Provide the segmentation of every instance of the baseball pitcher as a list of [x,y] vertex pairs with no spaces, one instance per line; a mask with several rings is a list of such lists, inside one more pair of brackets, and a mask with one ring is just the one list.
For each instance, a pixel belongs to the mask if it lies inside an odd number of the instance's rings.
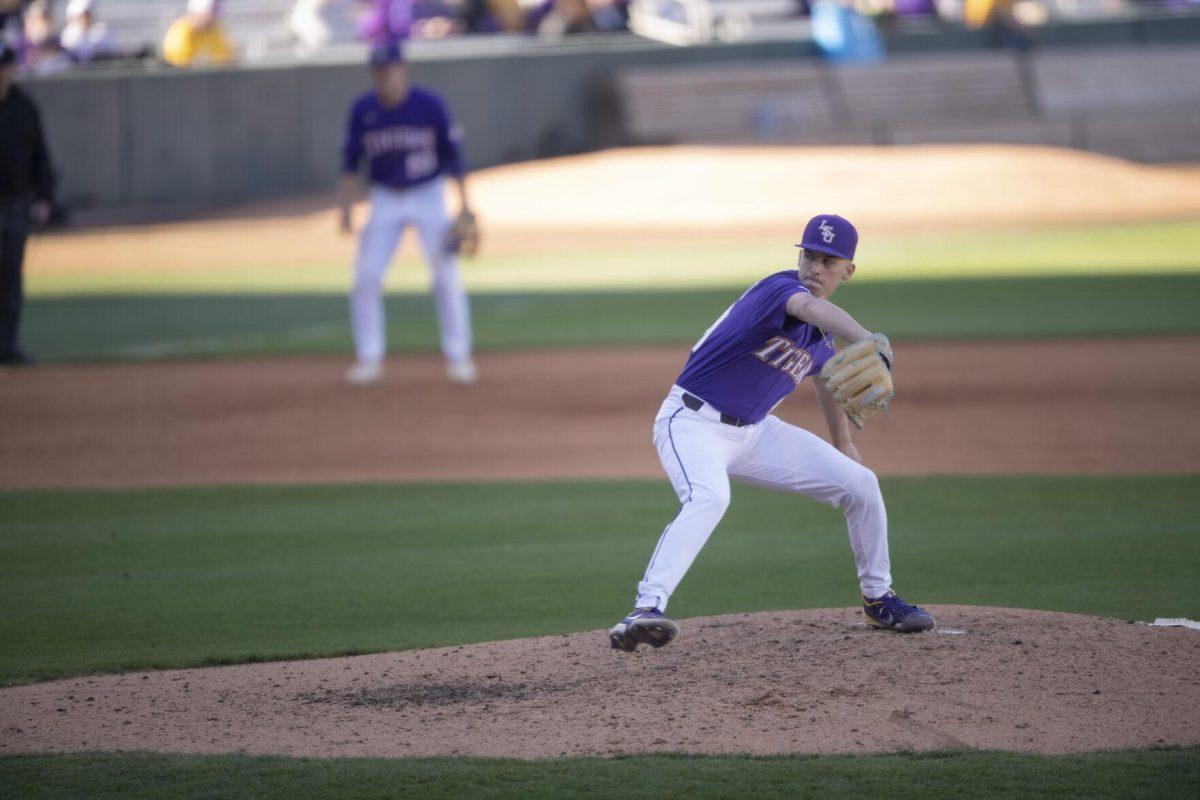
[[[381,378],[386,341],[382,282],[405,229],[411,224],[417,231],[422,251],[431,271],[443,353],[447,361],[447,376],[454,382],[473,383],[477,372],[471,356],[472,344],[469,303],[457,269],[456,254],[474,255],[479,233],[468,200],[461,148],[461,136],[441,98],[432,91],[409,84],[408,68],[399,44],[387,44],[374,49],[369,60],[376,89],[358,99],[351,108],[343,150],[344,173],[339,186],[340,225],[344,234],[353,232],[351,208],[359,189],[358,169],[365,158],[370,182],[371,213],[359,239],[349,306],[357,359],[345,376],[353,384],[369,384]],[[450,176],[457,188],[461,211],[456,221],[450,220],[444,200],[445,177]]]
[[[892,589],[884,503],[875,474],[863,464],[851,436],[891,399],[893,354],[886,336],[871,333],[827,298],[854,273],[858,233],[851,223],[838,215],[821,215],[808,222],[803,235],[797,269],[778,272],[759,281],[721,315],[699,340],[656,416],[652,436],[664,468],[682,504],[677,515],[661,534],[636,593],[635,610],[609,631],[612,648],[633,652],[640,643],[660,648],[678,635],[679,625],[664,615],[669,599],[724,514],[730,501],[730,478],[761,487],[802,494],[844,510],[868,624],[903,633],[933,628],[932,615],[901,600]],[[808,376],[817,376],[812,384],[830,432],[832,444],[769,413]],[[850,343],[835,356],[834,335]]]

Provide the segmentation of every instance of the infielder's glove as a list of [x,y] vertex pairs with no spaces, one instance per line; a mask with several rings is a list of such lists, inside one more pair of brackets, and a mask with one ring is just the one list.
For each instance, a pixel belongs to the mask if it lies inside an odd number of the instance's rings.
[[480,233],[476,217],[472,212],[463,210],[458,216],[447,233],[445,244],[446,250],[452,254],[459,254],[469,257],[476,255],[478,251],[480,239]]
[[828,361],[821,371],[820,376],[836,401],[842,406],[847,416],[856,427],[861,429],[870,417],[879,411],[885,410],[894,393],[891,371],[893,360],[893,353],[887,337],[882,334],[874,334],[870,338],[851,344]]

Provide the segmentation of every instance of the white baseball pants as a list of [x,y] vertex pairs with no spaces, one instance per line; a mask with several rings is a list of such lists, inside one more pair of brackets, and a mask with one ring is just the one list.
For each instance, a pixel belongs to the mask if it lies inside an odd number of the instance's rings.
[[376,186],[370,192],[371,214],[361,234],[355,264],[354,282],[350,296],[350,314],[358,362],[379,363],[387,350],[383,297],[383,282],[404,230],[411,225],[416,228],[424,257],[430,269],[443,353],[452,362],[466,361],[471,355],[472,339],[469,305],[454,256],[446,252],[444,245],[445,237],[452,223],[446,209],[444,194],[444,179],[439,178],[402,191]]
[[665,470],[681,502],[680,512],[662,533],[639,587],[635,607],[656,607],[662,610],[723,516],[730,502],[730,478],[765,488],[802,494],[844,510],[862,593],[877,598],[891,588],[886,511],[875,474],[812,433],[769,415],[759,423],[739,428],[720,422],[720,413],[707,404],[695,412],[682,403],[683,389],[674,385],[654,421],[653,439]]

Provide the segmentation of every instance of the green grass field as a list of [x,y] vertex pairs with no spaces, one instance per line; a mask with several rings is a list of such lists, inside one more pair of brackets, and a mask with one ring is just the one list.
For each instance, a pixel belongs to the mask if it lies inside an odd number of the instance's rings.
[[[107,670],[111,671],[405,649],[603,628],[623,614],[655,540],[678,506],[664,481],[209,488],[129,491],[37,491],[0,494],[6,520],[0,543],[0,684]],[[919,478],[885,480],[896,579],[904,594],[921,602],[1026,607],[1144,619],[1160,616],[1200,616],[1200,476],[1132,478]],[[799,498],[738,486],[731,511],[675,597],[671,608],[682,617],[755,610],[849,606],[858,596],[841,512]]]
[[[927,231],[921,233],[864,235],[857,256],[859,282],[974,278],[1091,277],[1113,275],[1194,274],[1200,270],[1200,220],[1151,223],[989,228],[981,230]],[[709,241],[685,234],[653,243],[630,243],[616,233],[603,239],[594,233],[563,251],[497,255],[488,252],[486,240],[480,258],[463,262],[463,273],[470,291],[481,293],[689,290],[743,286],[772,271],[795,263],[794,239],[748,235],[739,241]],[[106,293],[127,294],[344,293],[351,276],[349,249],[344,263],[329,263],[324,255],[268,265],[246,261],[233,246],[221,269],[193,265],[184,257],[176,264],[168,254],[154,270],[125,268],[119,263],[96,269],[84,245],[78,263],[48,271],[39,270],[36,249],[28,264],[27,292],[35,297]],[[399,257],[387,284],[399,293],[423,292],[428,282],[426,267],[413,255]]]
[[[674,497],[658,482],[564,482],[537,484],[462,484],[209,488],[164,490],[7,492],[0,495],[6,518],[0,541],[0,683],[85,673],[422,647],[606,627],[623,612],[660,526],[674,511]],[[0,795],[7,797],[565,797],[863,797],[1192,797],[1200,786],[1200,749],[1045,758],[995,752],[862,757],[577,759],[529,762],[458,759],[319,760],[105,754],[0,758]],[[1200,476],[1139,478],[918,478],[886,480],[896,576],[906,595],[922,602],[1017,606],[1146,619],[1156,616],[1200,616]],[[673,600],[681,617],[749,610],[853,605],[857,598],[841,514],[805,500],[739,486],[729,515]],[[548,607],[538,599],[548,593],[560,600]]]
[[[1051,227],[1024,230],[936,232],[864,239],[856,276],[835,298],[870,327],[900,338],[993,338],[1196,333],[1200,328],[1200,221],[1126,225]],[[350,348],[347,305],[348,266],[322,263],[267,267],[251,264],[216,271],[168,264],[151,273],[93,268],[84,257],[76,268],[41,274],[31,256],[23,337],[28,349],[47,362],[347,352]],[[484,257],[463,267],[472,296],[477,343],[484,349],[595,345],[690,343],[752,282],[795,261],[791,242],[681,243],[635,247],[617,238],[603,247],[576,252]],[[390,274],[389,339],[394,351],[436,350],[436,329],[424,266],[405,257]]]
[[[432,646],[603,628],[627,610],[635,580],[676,502],[665,482],[582,482],[200,488],[160,490],[0,492],[0,686],[86,673],[332,655]],[[612,797],[1189,798],[1200,795],[1200,748],[1048,757],[996,753],[944,753],[858,757],[656,757],[525,762],[466,759],[332,760],[106,754],[0,757],[0,798],[170,797]],[[885,480],[896,579],[905,596],[920,602],[1014,606],[1134,618],[1200,615],[1200,475],[1165,477],[934,477]],[[985,339],[1199,333],[1200,223],[1186,223],[920,235],[863,242],[860,273],[835,299],[869,325],[901,339]],[[99,270],[85,264],[50,276],[31,269],[23,340],[33,353],[52,363],[349,352],[344,265],[296,264],[294,269],[163,270],[150,276]],[[790,262],[795,251],[777,244],[631,248],[618,241],[597,252],[481,259],[466,267],[482,349],[690,343],[751,281]],[[739,487],[729,514],[672,602],[681,617],[737,611],[852,605],[858,598],[841,514],[805,500]],[[393,273],[389,338],[394,351],[435,351],[436,331],[423,268],[408,262]]]
[[553,800],[563,797],[626,798],[737,798],[834,800],[885,797],[900,800],[930,800],[991,797],[1031,800],[1191,800],[1200,786],[1200,749],[1190,748],[1049,757],[999,753],[933,753],[859,757],[709,757],[675,756],[568,759],[529,762],[473,759],[345,759],[330,761],[232,756],[200,757],[141,755],[104,755],[0,757],[0,788],[7,786],[14,796],[51,800],[126,798],[312,798],[455,798]]
[[[836,300],[870,327],[900,339],[983,339],[1200,333],[1200,275],[1101,276],[1091,279],[1042,277],[852,282],[837,293]],[[29,302],[23,330],[27,348],[46,361],[145,360],[165,358],[347,352],[351,349],[346,297],[303,293],[280,295],[99,295],[33,299]],[[481,349],[598,345],[690,344],[746,287],[724,289],[514,294],[483,294],[473,298],[475,336]],[[388,298],[389,342],[395,351],[430,351],[437,347],[432,301],[426,296],[394,295]]]

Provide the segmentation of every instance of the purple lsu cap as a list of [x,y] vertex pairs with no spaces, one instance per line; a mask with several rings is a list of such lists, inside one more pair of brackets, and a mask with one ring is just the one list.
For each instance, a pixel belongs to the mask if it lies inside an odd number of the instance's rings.
[[397,63],[404,63],[405,61],[403,50],[399,42],[388,42],[374,47],[371,51],[368,63],[372,66],[382,66]]
[[837,257],[853,260],[856,251],[858,236],[856,228],[846,219],[837,215],[819,215],[811,219],[806,225],[801,242],[795,246],[826,253]]

